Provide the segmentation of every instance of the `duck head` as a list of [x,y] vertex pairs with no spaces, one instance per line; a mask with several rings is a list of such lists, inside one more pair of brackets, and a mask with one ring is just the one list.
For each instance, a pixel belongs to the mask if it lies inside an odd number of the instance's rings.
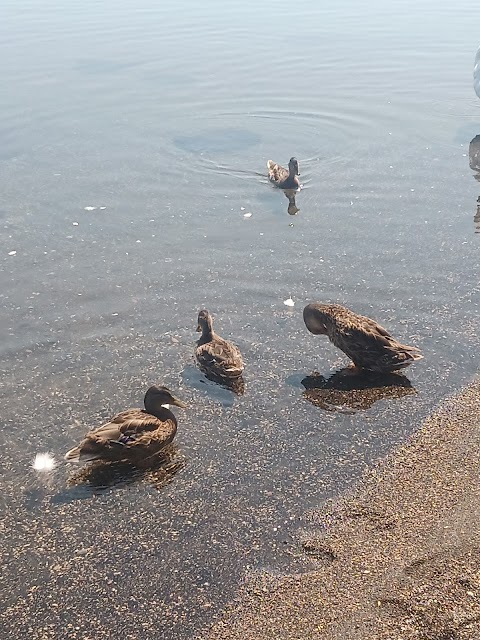
[[289,172],[290,176],[300,175],[299,171],[299,167],[297,159],[293,156],[289,161]]
[[312,334],[319,335],[323,335],[328,333],[327,328],[331,318],[321,310],[321,305],[313,303],[306,306],[303,311],[303,317],[306,327]]
[[172,405],[182,408],[186,408],[187,404],[174,396],[167,387],[154,385],[149,388],[145,394],[144,403],[146,411],[155,415],[154,412],[156,408],[158,410],[161,406]]
[[211,335],[213,332],[213,322],[211,314],[206,309],[202,309],[204,310],[199,311],[198,318],[198,322],[196,331],[201,332],[205,335]]

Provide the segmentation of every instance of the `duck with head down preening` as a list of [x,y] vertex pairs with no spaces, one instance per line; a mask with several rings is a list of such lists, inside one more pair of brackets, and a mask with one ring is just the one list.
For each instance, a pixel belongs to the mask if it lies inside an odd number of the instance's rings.
[[402,344],[395,339],[387,330],[370,318],[357,314],[340,304],[328,304],[312,303],[305,307],[303,313],[304,321],[309,331],[314,334],[319,335],[323,334],[327,335],[332,343],[346,354],[354,363],[354,371],[366,370],[384,373],[407,367],[415,361],[423,358],[418,348]]
[[183,408],[187,407],[185,403],[178,399],[164,386],[152,386],[147,390],[144,400],[145,409],[134,408],[124,411],[116,415],[107,423],[87,433],[79,445],[68,451],[65,456],[66,460],[72,462],[88,462],[96,460],[101,460],[111,462],[126,460],[134,464],[142,464],[158,455],[173,440],[177,430],[177,421],[175,416],[168,406],[173,405]]

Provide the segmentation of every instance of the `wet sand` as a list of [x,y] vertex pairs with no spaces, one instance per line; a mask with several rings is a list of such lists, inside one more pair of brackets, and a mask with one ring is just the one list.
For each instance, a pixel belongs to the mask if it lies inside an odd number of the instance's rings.
[[208,640],[235,639],[304,639],[453,640],[480,638],[480,382],[478,380],[456,397],[447,400],[421,427],[414,437],[368,474],[356,492],[316,514],[319,534],[304,542],[305,550],[319,559],[319,566],[314,571],[275,579],[270,576],[247,583],[238,599],[208,633]]

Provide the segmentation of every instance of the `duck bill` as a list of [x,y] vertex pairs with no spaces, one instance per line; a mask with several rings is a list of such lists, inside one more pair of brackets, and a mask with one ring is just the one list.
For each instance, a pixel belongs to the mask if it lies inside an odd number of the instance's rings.
[[169,403],[180,408],[186,408],[188,405],[184,402],[177,398],[173,396],[172,397]]

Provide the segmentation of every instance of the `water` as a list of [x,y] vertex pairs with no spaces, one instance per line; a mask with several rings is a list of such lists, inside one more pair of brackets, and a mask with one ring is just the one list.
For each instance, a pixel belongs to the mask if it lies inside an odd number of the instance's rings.
[[[209,3],[103,2],[5,2],[0,8],[0,46],[3,88],[0,98],[0,181],[2,353],[2,624],[12,638],[106,637],[182,639],[206,628],[235,593],[244,576],[263,569],[275,573],[306,568],[297,543],[309,530],[308,512],[352,485],[365,468],[403,442],[436,404],[470,380],[478,370],[479,248],[477,201],[480,189],[469,166],[469,143],[480,131],[480,105],[471,86],[477,40],[478,6],[465,0],[449,8],[433,2],[304,3]],[[124,467],[83,475],[63,464],[43,478],[29,467],[37,452],[50,451],[58,459],[90,428],[121,409],[139,405],[150,383],[162,381],[190,405],[178,415],[177,456],[171,468],[145,475]],[[321,389],[309,387],[311,373],[327,378],[347,362],[326,340],[307,334],[300,315],[305,302],[338,301],[379,320],[400,339],[421,347],[426,358],[408,370],[403,384],[349,391],[328,382]],[[192,361],[197,310],[209,307],[219,332],[239,344],[247,364],[245,395],[238,397],[205,382]],[[297,196],[298,216],[287,215],[288,200],[266,182],[267,158],[286,164],[291,155],[298,156],[304,189]],[[282,303],[292,296],[293,309]]]

